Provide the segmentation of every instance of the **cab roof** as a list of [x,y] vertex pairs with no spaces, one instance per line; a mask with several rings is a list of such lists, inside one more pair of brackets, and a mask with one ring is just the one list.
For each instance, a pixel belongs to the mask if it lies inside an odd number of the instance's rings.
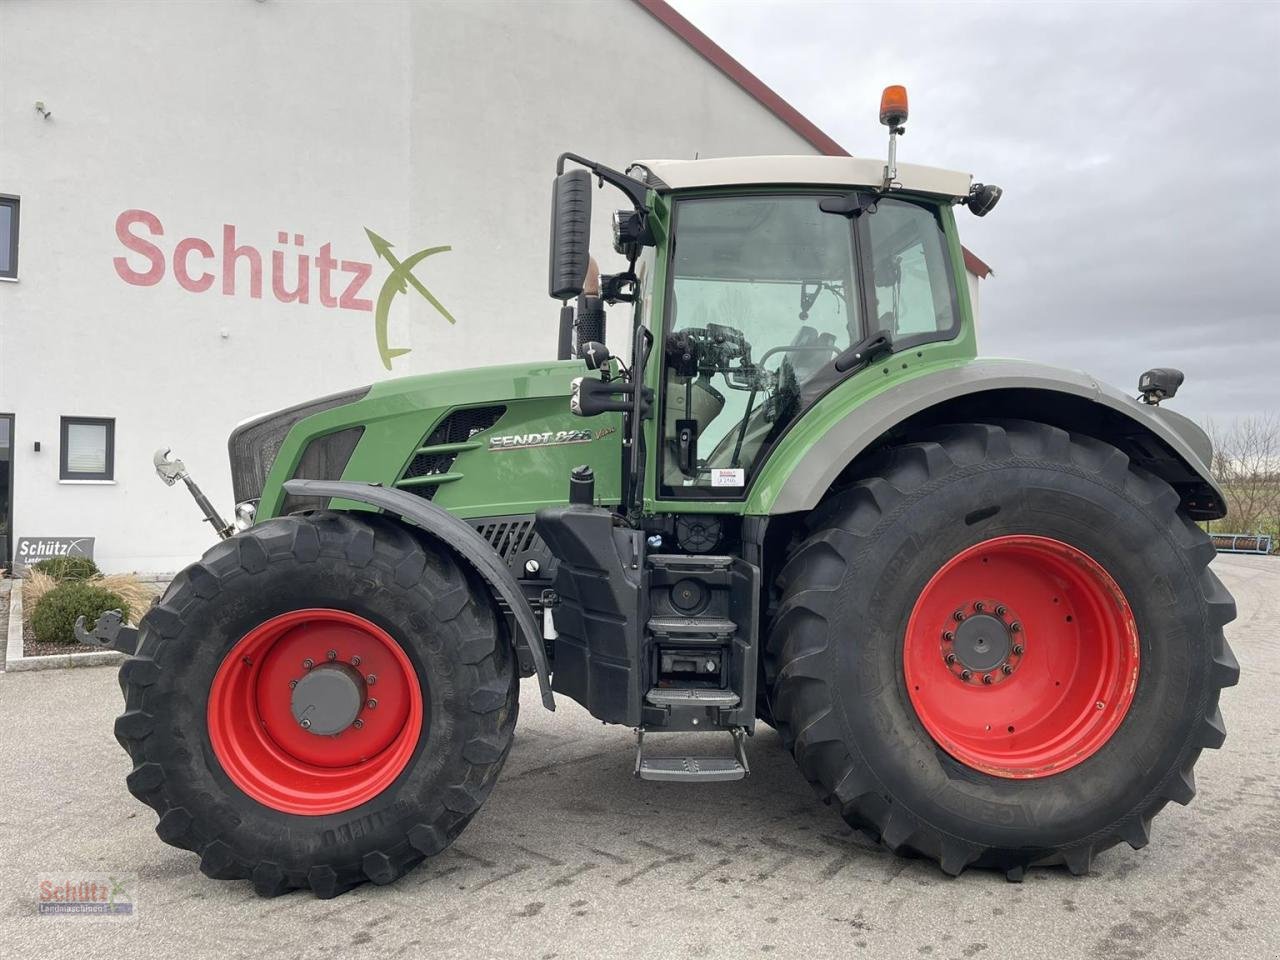
[[[662,160],[642,161],[637,165],[649,172],[648,185],[659,191],[726,186],[764,185],[803,185],[879,187],[883,181],[885,166],[884,160],[843,156],[797,155],[793,156],[761,156],[690,160]],[[944,196],[958,199],[968,196],[972,180],[972,174],[919,165],[898,163],[896,182],[906,191]]]

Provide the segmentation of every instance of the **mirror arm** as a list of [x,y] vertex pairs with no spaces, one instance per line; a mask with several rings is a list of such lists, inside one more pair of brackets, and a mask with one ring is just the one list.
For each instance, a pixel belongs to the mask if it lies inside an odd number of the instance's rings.
[[602,186],[606,181],[626,194],[637,211],[644,211],[646,196],[649,188],[643,183],[623,173],[571,152],[565,152],[559,156],[556,169],[558,175],[563,173],[566,161],[577,163],[594,173]]

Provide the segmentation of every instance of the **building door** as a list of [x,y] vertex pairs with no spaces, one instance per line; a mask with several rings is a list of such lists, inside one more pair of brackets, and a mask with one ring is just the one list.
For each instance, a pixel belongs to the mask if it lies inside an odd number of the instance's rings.
[[10,564],[13,539],[12,534],[13,448],[13,439],[14,417],[10,414],[0,414],[0,567],[9,568]]

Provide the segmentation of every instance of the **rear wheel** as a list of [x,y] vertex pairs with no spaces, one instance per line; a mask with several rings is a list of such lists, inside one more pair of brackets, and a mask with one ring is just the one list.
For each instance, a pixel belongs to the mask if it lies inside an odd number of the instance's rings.
[[1177,493],[1108,444],[1034,422],[947,426],[884,453],[855,485],[831,497],[810,517],[808,536],[788,559],[782,574],[782,595],[770,631],[766,662],[776,723],[808,779],[848,820],[899,852],[931,857],[952,875],[971,865],[1000,868],[1016,880],[1029,865],[1064,863],[1075,872],[1087,872],[1093,854],[1124,839],[1137,848],[1147,842],[1151,818],[1170,800],[1186,803],[1195,795],[1192,769],[1201,749],[1223,743],[1218,690],[1235,682],[1239,671],[1221,633],[1235,605],[1207,565],[1214,555],[1208,537],[1179,513]]
[[116,735],[134,761],[129,790],[161,814],[156,832],[167,842],[199,853],[203,872],[218,879],[249,878],[264,896],[306,886],[326,898],[365,880],[387,883],[452,842],[486,798],[509,751],[517,712],[517,682],[513,657],[483,585],[459,568],[445,548],[424,543],[386,518],[313,513],[268,521],[216,546],[176,578],[162,600],[142,621],[137,654],[120,669],[127,710],[116,723]]

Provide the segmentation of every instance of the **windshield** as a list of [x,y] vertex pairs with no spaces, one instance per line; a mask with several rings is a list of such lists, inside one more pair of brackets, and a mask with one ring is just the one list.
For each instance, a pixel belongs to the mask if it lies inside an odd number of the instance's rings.
[[668,492],[714,488],[718,495],[740,493],[761,450],[793,419],[801,405],[801,387],[836,356],[863,336],[855,282],[853,237],[850,219],[821,212],[818,196],[790,195],[694,199],[678,202],[665,353],[663,483]]

